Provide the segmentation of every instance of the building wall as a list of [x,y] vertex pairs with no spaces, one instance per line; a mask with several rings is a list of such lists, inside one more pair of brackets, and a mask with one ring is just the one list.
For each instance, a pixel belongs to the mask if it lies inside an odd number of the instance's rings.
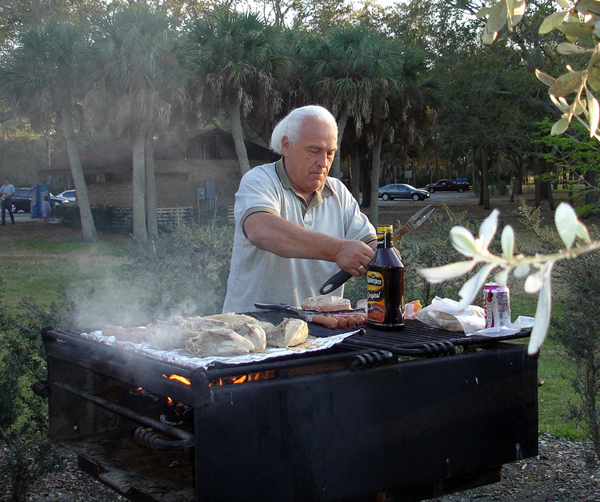
[[[217,198],[216,205],[224,208],[233,205],[241,177],[241,173],[238,162],[234,160],[156,160],[155,164],[157,191],[157,207],[162,208],[189,207],[197,208],[197,188],[205,188],[207,180],[215,180],[215,185]],[[131,174],[129,170],[127,176],[121,175],[120,180],[114,181],[115,176],[106,177],[106,181],[100,181],[103,177],[86,176],[91,205],[104,204],[132,208],[132,187]],[[252,168],[265,162],[263,161],[251,161]]]

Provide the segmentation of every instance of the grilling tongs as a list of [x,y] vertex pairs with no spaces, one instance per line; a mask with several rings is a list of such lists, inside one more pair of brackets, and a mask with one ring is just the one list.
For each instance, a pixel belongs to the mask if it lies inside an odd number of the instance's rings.
[[[429,210],[432,204],[429,204],[410,217],[406,224],[392,234],[392,242],[396,242],[404,235],[408,232],[422,225],[432,214],[435,210],[435,208]],[[327,294],[343,285],[348,280],[353,276],[346,271],[340,270],[326,281],[319,290],[321,294]]]

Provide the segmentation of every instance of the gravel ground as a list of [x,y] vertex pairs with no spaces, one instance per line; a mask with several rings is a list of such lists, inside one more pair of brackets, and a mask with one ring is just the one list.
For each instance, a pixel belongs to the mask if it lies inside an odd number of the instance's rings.
[[[493,501],[512,502],[600,502],[600,465],[594,458],[589,443],[575,442],[549,436],[541,436],[539,443],[539,456],[504,466],[504,478],[502,482],[430,500],[430,502],[489,502]],[[75,456],[65,451],[66,458],[63,468],[47,474],[37,480],[28,498],[32,502],[112,502],[126,500],[105,486],[78,470]],[[0,495],[3,500],[10,500],[7,482],[0,477]]]

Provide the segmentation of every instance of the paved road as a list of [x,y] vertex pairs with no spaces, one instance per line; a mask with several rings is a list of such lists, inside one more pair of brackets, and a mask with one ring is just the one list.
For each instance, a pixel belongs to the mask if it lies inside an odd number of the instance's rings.
[[475,200],[476,196],[472,191],[460,193],[456,192],[438,192],[431,194],[429,198],[423,201],[403,200],[384,201],[379,198],[379,203],[380,207],[392,206],[400,204],[413,204],[417,205],[425,203],[445,202],[448,201],[456,202],[461,200],[470,201]]

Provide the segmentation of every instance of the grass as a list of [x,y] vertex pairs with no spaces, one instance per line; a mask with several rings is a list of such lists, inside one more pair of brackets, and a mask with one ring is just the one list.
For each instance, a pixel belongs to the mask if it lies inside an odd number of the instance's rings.
[[[51,229],[39,234],[32,232],[26,234],[9,236],[5,233],[0,234],[0,244],[4,250],[0,266],[0,277],[4,279],[5,291],[3,302],[8,309],[18,309],[20,299],[30,297],[45,305],[57,299],[58,284],[64,284],[71,295],[77,298],[80,306],[78,327],[99,327],[104,323],[128,325],[135,325],[137,313],[137,299],[140,293],[134,282],[124,276],[122,267],[129,242],[127,237],[104,236],[110,240],[86,246],[80,242],[79,234],[50,224]],[[539,389],[539,428],[540,432],[573,439],[584,439],[582,432],[572,423],[566,422],[565,417],[569,404],[578,400],[567,377],[574,373],[573,364],[568,360],[559,344],[549,339],[542,348],[539,360],[538,376],[545,382]],[[521,284],[510,284],[513,319],[519,315],[534,317],[537,297],[525,294]],[[561,315],[560,311],[555,308],[554,315]],[[33,222],[26,225],[37,225]]]

